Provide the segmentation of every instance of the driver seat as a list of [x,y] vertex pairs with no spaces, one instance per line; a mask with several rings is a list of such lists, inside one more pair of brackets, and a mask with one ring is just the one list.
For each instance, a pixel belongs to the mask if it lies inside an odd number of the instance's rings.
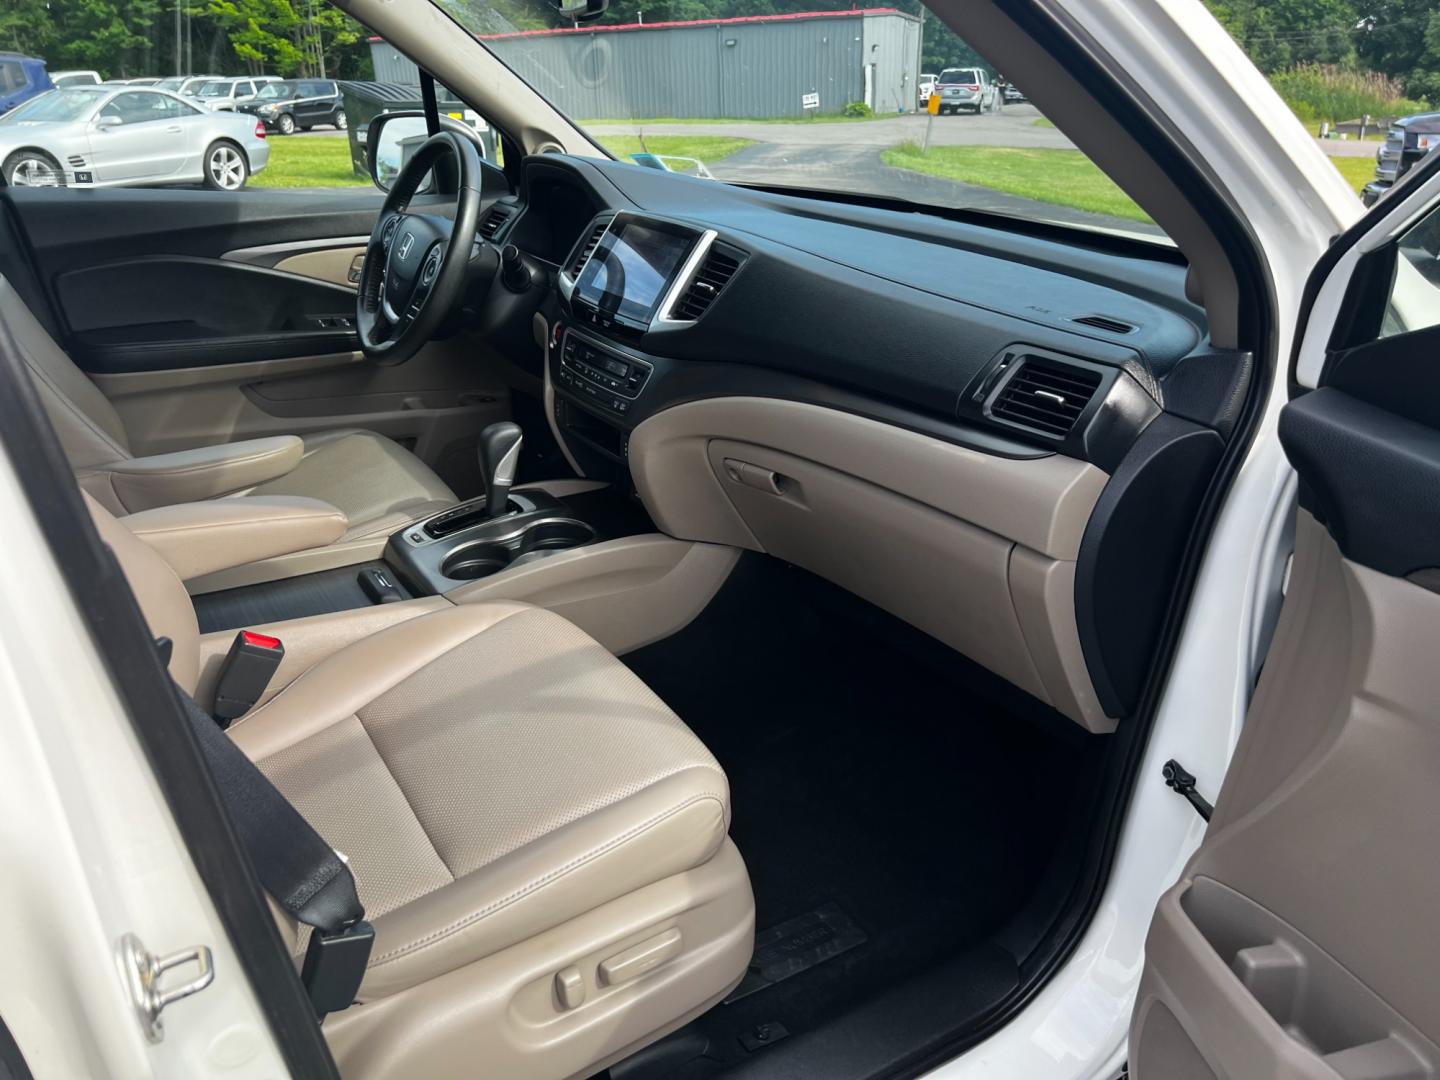
[[458,502],[453,492],[427,465],[391,439],[362,429],[341,429],[303,435],[279,435],[149,456],[133,455],[124,425],[114,406],[53,339],[9,282],[0,276],[0,319],[13,335],[80,486],[113,514],[125,515],[172,504],[238,496],[302,495],[327,502],[347,515],[348,528],[341,541],[386,535]]

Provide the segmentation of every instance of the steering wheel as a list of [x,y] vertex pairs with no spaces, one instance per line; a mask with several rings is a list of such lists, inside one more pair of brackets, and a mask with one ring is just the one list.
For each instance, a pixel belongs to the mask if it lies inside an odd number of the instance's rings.
[[[478,152],[468,139],[443,129],[426,140],[399,172],[383,205],[367,245],[357,296],[356,326],[362,350],[371,360],[387,366],[404,362],[434,335],[444,318],[462,296],[478,222],[482,166]],[[454,159],[458,184],[453,219],[440,214],[408,211],[411,202],[426,175],[447,154]]]

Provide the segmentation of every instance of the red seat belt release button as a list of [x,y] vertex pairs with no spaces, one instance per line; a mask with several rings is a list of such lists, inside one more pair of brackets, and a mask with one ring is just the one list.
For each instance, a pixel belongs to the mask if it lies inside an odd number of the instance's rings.
[[263,695],[284,657],[284,646],[279,638],[251,631],[241,631],[237,635],[221,667],[216,686],[214,714],[223,726],[249,711]]

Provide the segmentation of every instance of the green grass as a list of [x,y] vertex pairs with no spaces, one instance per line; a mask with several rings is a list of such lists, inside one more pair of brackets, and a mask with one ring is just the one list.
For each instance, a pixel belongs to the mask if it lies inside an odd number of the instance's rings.
[[1055,124],[1047,118],[1043,117],[1038,117],[1032,121],[1032,126],[1046,128],[1055,128]]
[[901,114],[895,113],[877,113],[873,115],[859,117],[836,114],[822,114],[808,112],[797,116],[762,118],[693,118],[669,117],[634,119],[630,118],[596,119],[576,120],[576,124],[583,128],[598,125],[643,127],[649,125],[715,125],[748,124],[839,123],[863,123],[875,120],[892,119]]
[[1352,188],[1358,192],[1371,180],[1375,178],[1376,163],[1374,157],[1333,157],[1329,159]]
[[271,135],[269,139],[271,150],[268,167],[251,178],[251,186],[261,188],[370,186],[370,178],[353,173],[348,140],[345,136],[291,137]]
[[634,153],[648,152],[654,154],[696,158],[707,165],[711,165],[752,144],[753,140],[720,136],[647,136],[643,137],[627,135],[596,137],[603,146],[618,157],[625,158]]
[[1063,149],[1025,149],[981,146],[935,147],[923,156],[918,145],[910,141],[882,153],[884,164],[938,177],[997,190],[1051,204],[1143,222],[1152,220],[1080,151]]

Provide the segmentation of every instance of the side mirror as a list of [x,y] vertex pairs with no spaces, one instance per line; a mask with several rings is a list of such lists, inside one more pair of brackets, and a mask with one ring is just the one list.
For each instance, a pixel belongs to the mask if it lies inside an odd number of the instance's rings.
[[123,121],[121,117],[113,115],[106,115],[98,117],[95,123],[97,129],[102,131],[112,129],[122,125]]
[[[430,136],[424,113],[411,111],[378,114],[368,122],[368,126],[357,132],[357,140],[365,143],[367,160],[372,181],[383,191],[389,191],[398,175],[416,151]],[[473,128],[451,117],[442,115],[440,121],[443,128],[462,134],[474,142],[482,158],[486,157],[485,145]],[[424,192],[430,189],[432,181],[427,179],[419,191]]]
[[560,15],[565,18],[583,22],[594,20],[604,14],[608,7],[608,0],[550,0]]

